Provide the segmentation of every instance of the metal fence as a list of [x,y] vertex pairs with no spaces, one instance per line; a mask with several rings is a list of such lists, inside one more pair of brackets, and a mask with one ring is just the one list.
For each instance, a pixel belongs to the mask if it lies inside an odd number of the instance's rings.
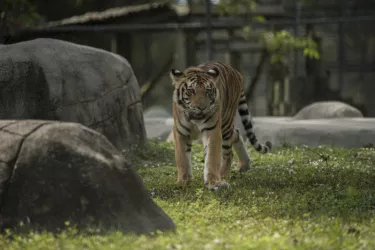
[[[327,57],[325,50],[321,62],[326,72],[331,78],[327,84],[333,85],[333,89],[340,91],[343,87],[347,73],[370,74],[375,73],[375,60],[366,59],[365,52],[362,51],[362,56],[357,60],[349,60],[347,34],[352,25],[362,27],[361,31],[369,34],[361,34],[370,39],[371,46],[375,46],[373,39],[374,35],[372,31],[363,27],[370,27],[375,20],[375,15],[367,12],[362,15],[350,16],[345,15],[345,5],[341,5],[337,15],[330,17],[312,17],[304,12],[300,5],[296,4],[289,9],[289,13],[292,18],[281,20],[270,20],[260,23],[247,20],[219,19],[212,18],[212,9],[210,0],[205,0],[205,22],[198,21],[146,24],[73,25],[56,27],[30,28],[19,31],[12,36],[47,36],[58,33],[110,32],[115,33],[150,33],[183,31],[205,34],[205,40],[195,41],[198,45],[197,54],[199,59],[211,60],[218,57],[219,53],[235,51],[243,58],[248,57],[253,59],[242,60],[242,67],[246,67],[248,71],[255,70],[256,64],[252,62],[259,60],[259,49],[253,47],[246,41],[231,40],[220,49],[220,41],[213,39],[213,33],[220,30],[224,31],[240,29],[246,25],[250,25],[254,28],[269,29],[276,26],[280,28],[289,30],[297,36],[301,36],[306,25],[313,25],[321,37],[336,51]],[[259,88],[257,92],[267,92],[264,97],[268,103],[267,111],[258,112],[261,114],[290,115],[306,103],[293,104],[294,100],[285,100],[285,97],[290,99],[297,98],[302,89],[293,94],[291,89],[296,89],[312,79],[306,79],[306,62],[300,52],[296,51],[293,56],[289,67],[291,72],[283,84],[279,82],[276,88],[279,94],[272,96],[271,92],[275,92],[275,86]],[[272,113],[273,106],[291,106],[287,108],[283,107],[281,112]],[[368,108],[375,103],[365,100],[361,103]],[[328,76],[318,76],[323,79],[314,80],[324,82]],[[346,102],[354,103],[349,97]],[[270,81],[264,73],[266,82]]]

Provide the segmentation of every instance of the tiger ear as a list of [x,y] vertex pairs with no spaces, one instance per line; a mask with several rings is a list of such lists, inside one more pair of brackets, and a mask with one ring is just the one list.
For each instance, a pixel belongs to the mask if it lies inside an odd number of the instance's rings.
[[183,72],[180,71],[176,69],[171,69],[170,74],[169,74],[172,81],[173,86],[174,84],[174,83],[184,75]]
[[213,78],[217,78],[219,74],[218,70],[216,69],[209,69],[207,72],[207,74],[213,77]]

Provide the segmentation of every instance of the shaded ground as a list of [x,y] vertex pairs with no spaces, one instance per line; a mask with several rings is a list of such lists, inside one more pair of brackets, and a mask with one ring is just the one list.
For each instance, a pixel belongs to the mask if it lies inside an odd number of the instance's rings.
[[286,145],[267,155],[260,155],[249,148],[253,161],[252,169],[241,175],[233,169],[230,181],[232,189],[228,191],[212,192],[203,188],[203,151],[201,145],[193,145],[194,180],[189,186],[182,188],[175,186],[176,170],[173,161],[173,144],[151,142],[146,150],[135,149],[125,153],[133,162],[155,200],[172,218],[177,226],[177,233],[163,233],[155,237],[122,235],[114,233],[102,236],[89,237],[81,235],[73,237],[68,233],[54,238],[48,235],[34,235],[12,241],[0,240],[0,249],[20,248],[25,249],[68,249],[77,246],[87,249],[303,249],[375,249],[375,152],[373,148],[350,149],[290,147]]

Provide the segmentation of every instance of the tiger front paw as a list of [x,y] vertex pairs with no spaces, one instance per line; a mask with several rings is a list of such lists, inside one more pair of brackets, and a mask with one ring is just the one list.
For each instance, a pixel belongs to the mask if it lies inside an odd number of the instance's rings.
[[187,176],[182,176],[182,177],[177,179],[176,184],[180,186],[185,186],[191,182],[193,178],[191,175],[185,175]]
[[229,191],[230,187],[230,184],[224,181],[222,181],[218,183],[211,184],[207,182],[205,182],[205,186],[210,190],[214,191],[224,189],[228,189]]

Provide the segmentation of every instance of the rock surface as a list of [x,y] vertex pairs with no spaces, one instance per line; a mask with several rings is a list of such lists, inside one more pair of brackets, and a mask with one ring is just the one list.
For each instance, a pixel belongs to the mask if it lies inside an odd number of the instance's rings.
[[161,118],[159,117],[169,118],[171,115],[166,109],[161,106],[153,106],[148,108],[143,112],[144,116],[144,117],[153,118]]
[[[320,119],[296,120],[290,117],[253,117],[254,129],[258,139],[260,142],[271,141],[273,145],[278,146],[286,143],[292,145],[302,145],[314,146],[325,145],[350,148],[355,147],[362,147],[363,145],[371,143],[375,145],[375,118],[342,118]],[[150,139],[160,138],[166,140],[170,134],[173,126],[173,118],[166,119],[162,118],[157,119],[155,118],[151,119],[145,118],[147,133]],[[244,137],[243,128],[239,127]]]
[[363,114],[356,108],[342,102],[334,101],[326,101],[320,102],[313,103],[301,109],[293,118],[299,120],[310,119],[319,119],[338,118],[359,117],[363,117]]
[[126,59],[118,55],[102,50],[54,39],[36,39],[28,41],[17,43],[0,47],[0,119],[30,119],[55,120],[73,122],[78,122],[103,134],[119,149],[125,148],[132,144],[144,143],[146,137],[139,86],[131,66]]
[[338,147],[351,148],[362,147],[366,144],[370,143],[375,144],[375,119],[371,118],[340,118],[322,119],[296,120],[285,117],[258,117],[255,121],[255,130],[259,141],[263,141],[270,140],[275,146],[279,146],[283,144],[298,145],[306,145],[314,147],[322,145]]
[[128,163],[117,149],[101,134],[80,124],[54,121],[28,120],[1,120],[0,125],[0,202],[1,228],[11,228],[17,230],[18,221],[23,221],[28,228],[55,231],[59,228],[64,228],[64,223],[68,221],[84,228],[90,226],[94,227],[100,222],[103,229],[116,229],[125,232],[148,233],[157,230],[175,229],[173,221],[154,203],[137,173]]

